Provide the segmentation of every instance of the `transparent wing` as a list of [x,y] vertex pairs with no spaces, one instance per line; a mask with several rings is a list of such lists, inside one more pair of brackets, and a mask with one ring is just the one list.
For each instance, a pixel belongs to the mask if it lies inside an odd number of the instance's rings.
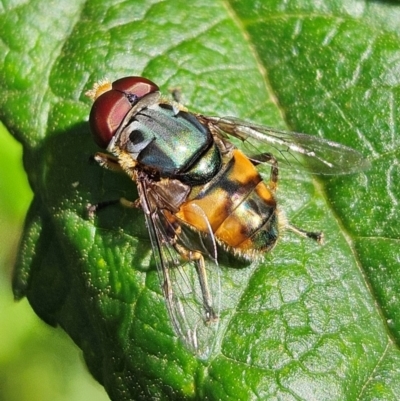
[[246,122],[233,117],[217,118],[219,117],[198,116],[201,121],[209,125],[222,136],[231,135],[243,141],[244,145],[243,151],[250,158],[261,163],[266,162],[261,153],[265,152],[273,155],[282,166],[289,166],[295,169],[308,171],[313,173],[326,175],[355,173],[368,168],[370,164],[358,151],[338,143],[310,135],[278,130],[264,126]]
[[[171,222],[171,215],[167,212],[154,207],[149,199],[145,182],[138,183],[140,200],[145,213],[146,223],[149,232],[160,281],[169,315],[175,332],[189,349],[199,357],[205,359],[211,354],[215,343],[219,325],[218,312],[219,314],[221,288],[220,287],[220,273],[216,257],[216,245],[211,230],[207,236],[193,231],[178,222]],[[204,276],[208,293],[207,303],[205,299]],[[201,260],[195,258],[196,253],[206,256]]]

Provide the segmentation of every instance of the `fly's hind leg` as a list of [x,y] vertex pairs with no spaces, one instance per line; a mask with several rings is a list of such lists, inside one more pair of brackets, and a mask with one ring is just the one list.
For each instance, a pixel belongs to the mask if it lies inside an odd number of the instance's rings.
[[266,163],[270,165],[271,165],[269,187],[274,193],[276,190],[279,177],[279,173],[278,162],[276,158],[272,154],[268,153],[263,153],[261,154],[256,156],[252,156],[255,158],[250,158],[250,159],[255,166],[256,166],[261,163]]
[[316,241],[318,243],[322,245],[324,241],[324,236],[323,232],[310,232],[294,226],[288,223],[286,226],[286,228],[300,236],[312,239]]
[[[255,165],[259,164],[261,162],[267,163],[271,165],[271,171],[270,175],[269,188],[275,193],[279,176],[278,162],[276,158],[271,154],[267,153],[263,153],[255,158],[256,161],[252,160]],[[323,244],[324,238],[324,234],[321,232],[310,232],[294,226],[288,223],[284,227],[298,235],[315,240],[318,244]]]

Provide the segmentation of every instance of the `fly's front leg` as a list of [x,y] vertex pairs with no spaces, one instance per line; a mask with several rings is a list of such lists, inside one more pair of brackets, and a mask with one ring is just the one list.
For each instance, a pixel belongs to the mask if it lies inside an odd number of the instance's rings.
[[115,204],[119,203],[119,200],[109,200],[107,201],[103,201],[96,204],[88,204],[87,207],[88,214],[90,219],[92,219],[98,211],[105,208],[109,206],[115,205]]
[[119,163],[117,158],[115,157],[104,153],[98,152],[93,157],[96,162],[102,167],[112,171],[118,172],[122,172],[123,171]]
[[170,92],[173,99],[176,103],[181,103],[182,99],[182,91],[180,87],[173,87],[175,88],[170,88],[169,91]]
[[[113,205],[119,203],[125,207],[132,208],[140,208],[140,202],[138,198],[136,201],[130,201],[124,198],[109,200],[100,202],[96,204],[91,204],[87,205],[88,214],[90,218],[93,218],[96,213],[100,210]],[[101,167],[116,172],[124,172],[120,165],[117,158],[114,156],[99,152],[92,157]]]
[[100,202],[96,204],[88,204],[87,207],[89,218],[93,218],[96,213],[100,210],[105,208],[116,204],[120,204],[125,207],[130,208],[141,208],[140,200],[138,199],[134,201],[130,201],[125,198],[121,197],[122,198],[112,200],[104,201]]
[[180,111],[188,112],[188,110],[182,103],[182,93],[181,88],[177,87],[178,88],[170,88],[169,91],[171,94],[173,101],[168,103],[173,107],[173,109],[176,116]]

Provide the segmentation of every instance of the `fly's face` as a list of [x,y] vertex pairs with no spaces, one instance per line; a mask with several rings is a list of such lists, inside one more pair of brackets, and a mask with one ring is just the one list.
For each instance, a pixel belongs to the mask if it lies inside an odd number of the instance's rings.
[[[219,118],[190,113],[179,104],[162,100],[157,85],[143,77],[126,77],[111,83],[98,84],[89,94],[95,100],[90,115],[90,126],[97,144],[112,154],[98,153],[95,158],[103,167],[125,171],[138,186],[139,202],[130,203],[143,209],[168,311],[175,331],[188,347],[201,357],[206,357],[212,350],[218,328],[221,293],[218,262],[218,254],[221,249],[249,260],[256,260],[275,246],[282,228],[287,228],[299,234],[322,242],[322,233],[304,231],[282,221],[275,197],[278,180],[278,163],[322,174],[336,174],[351,173],[366,168],[368,164],[357,151],[342,145],[307,135],[280,131],[230,118]],[[240,139],[244,145],[236,149],[229,140],[229,136]],[[260,171],[268,165],[268,172],[265,177]]]

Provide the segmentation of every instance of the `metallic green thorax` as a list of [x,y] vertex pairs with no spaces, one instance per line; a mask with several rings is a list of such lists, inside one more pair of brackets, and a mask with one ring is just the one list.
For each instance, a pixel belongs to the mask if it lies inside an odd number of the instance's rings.
[[145,168],[152,169],[162,177],[177,178],[183,182],[193,185],[198,185],[209,181],[220,169],[222,163],[220,153],[208,129],[198,122],[194,116],[184,111],[178,110],[168,104],[156,103],[144,108],[132,115],[122,133],[130,137],[126,144],[126,151]]

